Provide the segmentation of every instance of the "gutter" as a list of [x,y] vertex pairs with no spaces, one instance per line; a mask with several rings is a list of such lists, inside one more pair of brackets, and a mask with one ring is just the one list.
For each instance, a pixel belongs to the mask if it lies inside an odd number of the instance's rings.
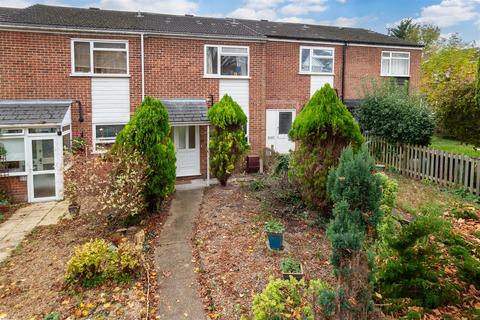
[[144,33],[142,33],[140,34],[141,54],[141,58],[140,56],[141,62],[141,98],[142,102],[144,101],[145,97],[145,85],[144,58]]
[[341,91],[341,99],[342,103],[344,103],[345,91],[345,80],[346,70],[345,72],[346,64],[346,58],[347,42],[345,41],[342,48],[342,72]]

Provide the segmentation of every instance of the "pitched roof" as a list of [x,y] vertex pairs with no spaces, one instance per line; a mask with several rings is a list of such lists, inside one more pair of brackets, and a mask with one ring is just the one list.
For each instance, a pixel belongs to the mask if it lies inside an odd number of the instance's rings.
[[207,114],[208,108],[204,99],[161,99],[169,114],[169,120],[172,124],[179,123],[208,123],[208,119]]
[[136,32],[201,36],[239,38],[246,39],[250,38],[257,39],[276,38],[319,41],[346,42],[369,44],[407,46],[421,47],[421,45],[361,28],[348,28],[307,24],[289,23],[226,18],[199,17],[190,15],[174,15],[151,13],[104,10],[40,5],[34,5],[24,9],[0,8],[0,24],[16,26],[63,28],[86,30]]
[[72,102],[71,100],[0,100],[0,126],[11,125],[20,125],[25,124],[25,125],[48,124],[61,124],[67,113]]

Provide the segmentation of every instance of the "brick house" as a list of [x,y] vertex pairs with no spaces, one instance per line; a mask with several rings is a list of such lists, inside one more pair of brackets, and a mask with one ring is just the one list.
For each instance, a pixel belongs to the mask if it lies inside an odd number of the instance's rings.
[[286,135],[295,116],[313,93],[327,83],[332,85],[346,104],[354,104],[360,98],[363,83],[387,77],[396,77],[401,84],[406,80],[412,91],[418,86],[421,46],[364,29],[234,19],[171,15],[35,5],[24,9],[0,8],[0,143],[7,151],[4,162],[8,169],[1,180],[18,200],[36,201],[62,198],[64,161],[63,150],[70,148],[72,137],[85,136],[94,153],[102,152],[111,143],[146,95],[162,99],[169,111],[173,137],[177,152],[177,177],[205,177],[207,173],[207,148],[208,124],[206,113],[208,106],[217,101],[225,94],[231,95],[242,107],[248,118],[247,132],[252,154],[260,154],[266,145],[284,153],[295,146]]

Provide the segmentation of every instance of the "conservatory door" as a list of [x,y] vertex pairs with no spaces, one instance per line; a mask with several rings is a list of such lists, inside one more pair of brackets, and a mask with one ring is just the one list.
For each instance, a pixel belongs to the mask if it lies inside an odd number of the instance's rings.
[[58,185],[57,181],[58,177],[57,148],[57,137],[50,137],[46,138],[40,137],[38,138],[29,138],[28,147],[29,166],[28,175],[28,197],[31,202],[39,201],[56,200],[58,199]]

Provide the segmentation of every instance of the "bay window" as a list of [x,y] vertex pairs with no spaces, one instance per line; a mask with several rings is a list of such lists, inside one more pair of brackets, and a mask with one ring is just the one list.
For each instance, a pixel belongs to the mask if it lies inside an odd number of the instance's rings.
[[305,47],[301,46],[300,49],[300,73],[309,74],[333,74],[334,70],[334,48],[312,47]]
[[72,75],[128,75],[128,43],[125,41],[118,41],[76,40],[72,40]]
[[247,47],[221,46],[207,45],[205,47],[205,76],[214,76],[237,77],[248,77],[249,73],[249,48]]
[[409,76],[410,62],[410,52],[401,52],[383,51],[381,58],[381,76],[407,77]]

